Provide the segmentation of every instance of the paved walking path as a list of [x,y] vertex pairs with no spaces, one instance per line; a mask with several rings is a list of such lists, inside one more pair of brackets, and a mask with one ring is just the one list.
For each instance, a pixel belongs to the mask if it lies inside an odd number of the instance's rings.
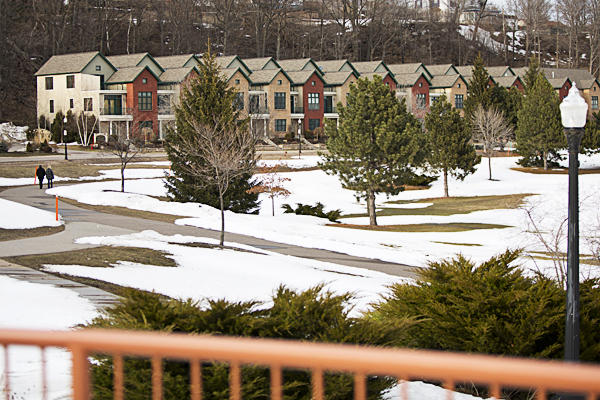
[[[10,241],[0,242],[0,256],[13,256],[51,253],[88,248],[97,246],[76,244],[74,240],[79,237],[100,236],[115,236],[148,230],[152,230],[164,235],[183,235],[218,239],[220,232],[188,226],[181,226],[169,223],[117,215],[88,210],[63,202],[59,200],[59,212],[65,222],[65,230],[54,235]],[[226,242],[240,243],[283,254],[383,272],[390,275],[414,278],[411,266],[358,257],[326,250],[307,248],[269,241],[249,236],[231,233],[226,233]],[[31,186],[12,188],[0,192],[1,198],[17,202],[52,212],[55,210],[55,197],[47,194],[37,186]],[[52,277],[42,272],[12,265],[0,268],[1,273],[17,276],[21,279],[33,279],[37,283],[42,283],[66,285],[65,280]],[[99,304],[111,304],[107,299],[111,294],[96,289],[85,295],[86,291],[85,286],[71,282],[73,290],[78,290],[82,296],[92,299],[99,295]]]

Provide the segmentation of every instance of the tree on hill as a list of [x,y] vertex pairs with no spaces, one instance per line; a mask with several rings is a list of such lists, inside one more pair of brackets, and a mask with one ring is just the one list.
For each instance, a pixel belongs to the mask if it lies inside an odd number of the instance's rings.
[[319,166],[329,174],[339,175],[344,187],[358,192],[360,196],[366,198],[370,225],[377,225],[375,203],[376,193],[398,194],[402,189],[408,179],[414,176],[413,168],[423,163],[426,156],[426,141],[419,122],[407,110],[404,102],[400,102],[392,91],[382,83],[381,77],[375,75],[374,80],[359,79],[356,84],[351,86],[346,108],[338,102],[339,118],[339,128],[333,121],[327,121],[325,131],[328,136],[327,147],[329,154],[323,156],[325,161]]
[[[257,211],[259,194],[247,192],[255,185],[250,171],[233,178],[225,192],[220,194],[217,187],[189,170],[186,166],[192,164],[202,165],[206,163],[206,158],[182,151],[178,144],[191,140],[199,134],[193,126],[210,126],[218,130],[233,130],[237,132],[248,132],[249,120],[243,118],[236,106],[236,91],[228,86],[227,82],[220,76],[219,68],[215,60],[215,56],[207,51],[200,66],[200,76],[196,79],[191,80],[187,86],[182,89],[180,107],[175,107],[176,128],[168,128],[165,149],[171,165],[172,176],[165,179],[169,196],[176,202],[196,202],[220,208],[222,199],[224,209],[235,212],[248,213]],[[253,163],[255,159],[255,152],[249,153],[247,162]]]
[[551,161],[561,158],[557,151],[566,147],[566,142],[561,121],[558,97],[550,83],[546,79],[544,73],[540,72],[534,85],[528,89],[522,104],[522,108],[518,113],[518,122],[516,134],[517,148],[523,158],[519,163],[524,166],[543,166],[546,171]]
[[440,171],[444,178],[444,196],[449,198],[448,183],[448,173],[461,181],[467,176],[475,172],[475,165],[480,163],[481,157],[476,154],[474,146],[470,143],[472,136],[471,132],[465,120],[460,116],[460,112],[448,103],[444,94],[434,104],[425,118],[425,127],[428,133],[429,145],[431,152],[428,160],[431,167],[436,171]]

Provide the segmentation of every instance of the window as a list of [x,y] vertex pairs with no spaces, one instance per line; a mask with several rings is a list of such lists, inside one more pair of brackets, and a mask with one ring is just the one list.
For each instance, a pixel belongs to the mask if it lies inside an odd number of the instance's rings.
[[313,86],[317,85],[316,84],[316,81],[312,81],[311,84]]
[[311,110],[319,110],[319,93],[308,93],[308,109]]
[[74,76],[75,75],[67,75],[66,78],[66,85],[67,89],[73,88],[75,87]]
[[236,85],[239,85],[240,84],[240,80],[238,79],[236,79],[235,82]]
[[274,97],[274,108],[278,110],[285,110],[286,108],[286,93],[284,92],[275,92]]
[[599,109],[598,108],[598,96],[592,96],[591,99],[591,108],[595,110]]
[[93,99],[91,98],[84,98],[84,111],[93,111]]
[[147,78],[143,78],[142,81],[143,84],[147,84]]
[[286,120],[284,119],[276,119],[275,122],[275,131],[278,132],[286,132]]
[[236,101],[235,99],[236,108],[239,110],[243,110],[244,108],[244,97],[243,93],[236,93]]
[[54,100],[50,100],[49,103],[49,107],[50,111],[48,112],[53,113],[54,113]]
[[423,88],[423,84],[421,81],[419,84],[420,89],[422,86]]
[[426,107],[426,94],[422,93],[417,93],[416,98],[416,104],[418,109],[425,109]]
[[101,65],[96,65],[95,68],[96,71],[101,71]]
[[46,90],[52,90],[53,88],[53,77],[46,77],[45,80],[45,86]]
[[278,85],[282,85],[282,80],[278,80]]
[[458,109],[463,109],[463,96],[465,95],[457,95],[459,94],[455,95],[455,108]]
[[309,119],[309,130],[312,131],[320,126],[320,120],[318,119]]
[[[461,88],[461,84],[459,83],[457,87],[460,88]],[[489,88],[489,85],[486,86]]]
[[74,99],[70,99],[69,102],[70,108],[73,109],[74,107]]
[[138,109],[141,110],[152,110],[152,92],[138,92]]
[[140,121],[139,124],[140,129],[140,133],[145,134],[151,134],[153,129],[153,121]]

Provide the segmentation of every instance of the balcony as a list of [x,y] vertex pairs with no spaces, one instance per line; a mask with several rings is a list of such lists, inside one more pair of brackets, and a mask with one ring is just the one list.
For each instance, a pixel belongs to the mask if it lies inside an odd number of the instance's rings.
[[304,114],[304,107],[292,107],[291,110],[291,114]]
[[[600,394],[600,366],[531,359],[391,348],[381,348],[339,344],[311,343],[299,341],[159,333],[155,332],[135,332],[90,329],[67,332],[54,332],[11,330],[0,330],[0,344],[6,349],[15,345],[34,346],[41,350],[42,398],[48,398],[47,371],[47,349],[59,347],[68,350],[72,357],[71,382],[73,400],[90,400],[90,373],[93,368],[88,357],[95,354],[111,355],[108,360],[113,366],[112,395],[114,399],[124,399],[126,374],[125,357],[141,357],[148,360],[151,367],[152,399],[163,399],[163,374],[167,361],[189,366],[189,375],[182,379],[189,379],[191,399],[198,400],[203,398],[203,372],[205,363],[221,362],[228,364],[229,395],[231,400],[241,400],[243,381],[242,366],[259,366],[266,369],[270,383],[270,399],[281,400],[283,396],[283,371],[294,370],[306,371],[310,379],[310,389],[314,400],[323,400],[325,396],[325,382],[333,371],[353,375],[354,400],[367,400],[367,382],[374,376],[392,378],[400,384],[393,394],[398,394],[402,400],[409,400],[407,382],[413,380],[420,381],[441,382],[448,391],[447,398],[452,400],[452,391],[457,385],[473,383],[489,388],[489,397],[502,398],[502,390],[525,389],[538,400],[547,400],[548,394],[558,391],[580,394],[581,398],[594,399]],[[0,380],[3,392],[8,399],[11,392],[11,364],[6,357],[3,365],[7,368]]]
[[270,114],[269,108],[268,107],[250,106],[249,109],[249,114],[253,115],[260,114],[264,115],[266,114]]
[[159,106],[158,109],[158,115],[174,115],[174,111],[172,107],[168,106]]
[[329,106],[325,106],[324,109],[324,113],[327,114],[337,114],[337,107]]
[[100,108],[100,115],[103,116],[122,116],[131,115],[133,109],[131,108],[117,107],[106,107],[104,108]]

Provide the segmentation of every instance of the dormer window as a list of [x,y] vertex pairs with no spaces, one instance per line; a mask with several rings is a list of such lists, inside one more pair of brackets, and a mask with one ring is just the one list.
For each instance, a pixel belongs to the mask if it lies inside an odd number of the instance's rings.
[[142,81],[143,84],[147,84],[147,78],[143,78]]
[[101,65],[96,65],[95,68],[96,71],[101,71]]

